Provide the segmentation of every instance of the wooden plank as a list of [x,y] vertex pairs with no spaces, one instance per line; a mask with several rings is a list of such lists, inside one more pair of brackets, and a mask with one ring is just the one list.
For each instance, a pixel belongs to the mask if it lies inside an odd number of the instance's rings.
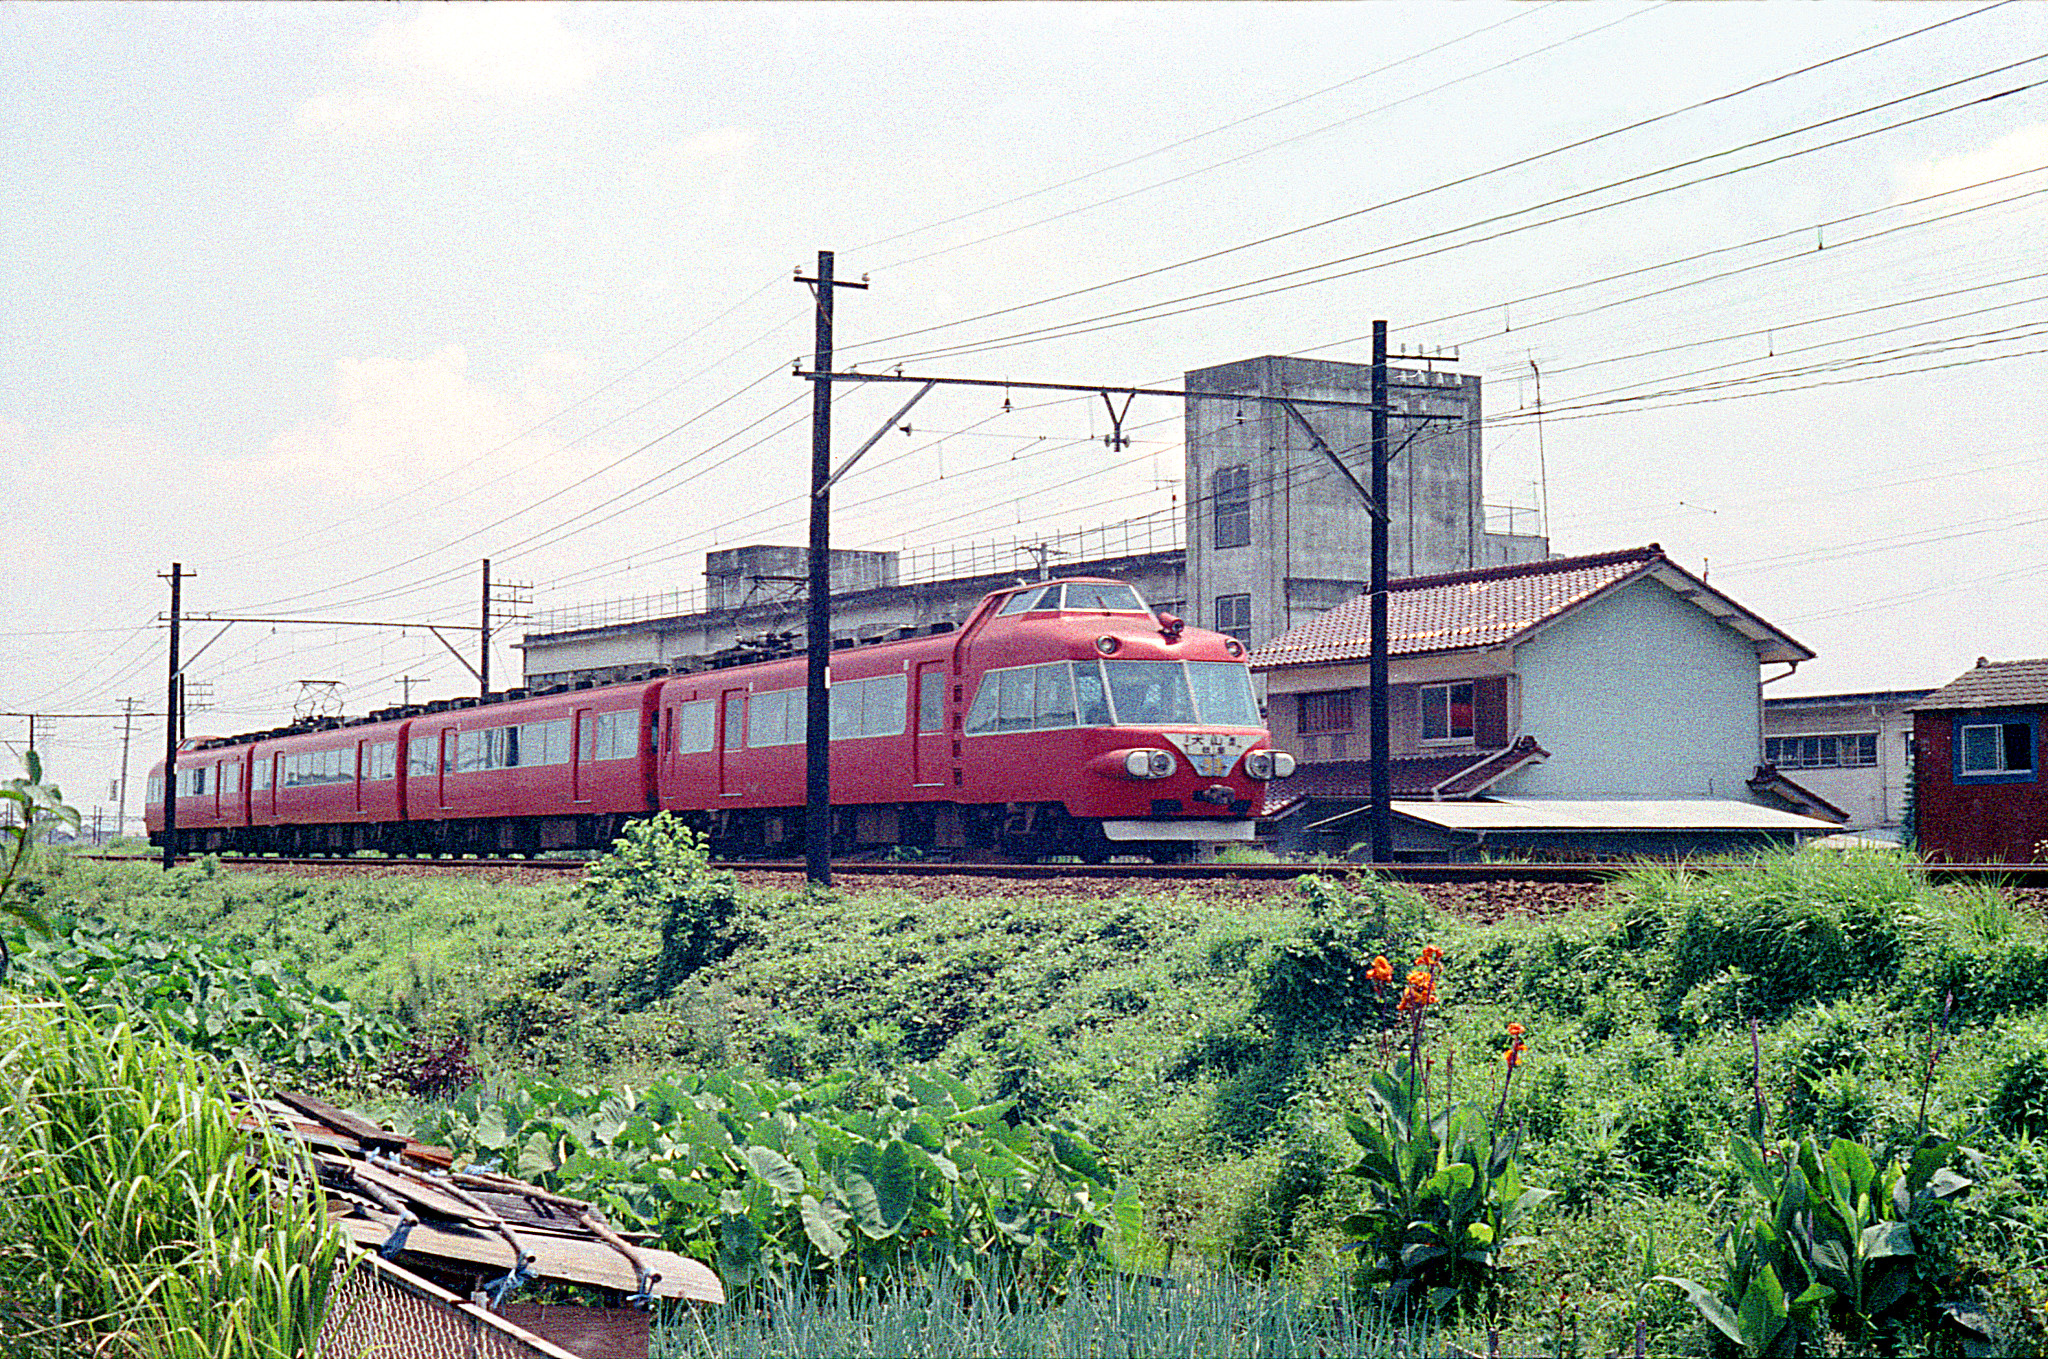
[[395,1152],[403,1150],[410,1140],[317,1098],[300,1092],[280,1092],[278,1098],[292,1108],[330,1129],[353,1137],[364,1146],[375,1150]]
[[[597,1240],[576,1240],[549,1233],[529,1233],[518,1238],[535,1258],[531,1268],[536,1278],[589,1285],[631,1295],[639,1285],[633,1270],[621,1254]],[[422,1222],[411,1231],[401,1258],[461,1262],[499,1275],[510,1270],[509,1248],[498,1234]],[[702,1302],[724,1303],[723,1285],[709,1268],[693,1259],[655,1248],[635,1247],[650,1269],[660,1275],[651,1292],[660,1297],[680,1297]],[[348,1215],[337,1222],[356,1241],[374,1250],[390,1235],[390,1219]]]

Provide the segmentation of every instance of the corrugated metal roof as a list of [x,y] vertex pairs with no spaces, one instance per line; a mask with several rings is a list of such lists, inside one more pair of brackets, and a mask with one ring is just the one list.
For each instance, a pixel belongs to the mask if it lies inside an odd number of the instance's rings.
[[1948,710],[2048,705],[2048,658],[1995,662],[1980,658],[1978,665],[1948,684],[1909,706],[1911,711]]
[[[1410,655],[1491,647],[1517,640],[1600,594],[1638,576],[1653,574],[1705,611],[1764,645],[1759,654],[1774,660],[1808,659],[1814,653],[1673,564],[1654,542],[1641,548],[1392,581],[1388,593],[1390,655]],[[1247,658],[1256,671],[1369,660],[1370,595],[1361,595],[1260,646]]]
[[1669,831],[1676,830],[1833,832],[1835,823],[1747,803],[1716,799],[1674,800],[1581,800],[1501,799],[1469,802],[1395,802],[1392,809],[1398,814],[1453,830],[1546,830]]

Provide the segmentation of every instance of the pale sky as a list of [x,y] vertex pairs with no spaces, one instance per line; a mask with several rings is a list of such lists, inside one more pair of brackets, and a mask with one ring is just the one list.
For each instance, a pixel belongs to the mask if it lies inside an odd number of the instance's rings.
[[[872,289],[838,295],[841,361],[960,377],[1173,385],[1186,370],[1269,353],[1366,360],[1371,321],[1485,379],[1487,500],[1548,507],[1555,550],[1589,553],[1653,541],[1820,654],[1772,694],[1937,686],[1976,660],[2048,654],[2048,5],[1500,3],[1432,4],[0,4],[0,102],[8,170],[0,194],[0,495],[0,711],[161,710],[166,569],[182,560],[190,612],[474,623],[479,557],[551,609],[699,585],[706,548],[802,541],[809,388],[788,375],[811,345],[808,297],[790,276],[825,247]],[[1178,406],[1140,401],[1129,450],[1106,449],[1101,401],[934,394],[838,490],[834,546],[904,549],[1013,540],[1173,509],[1181,492]],[[474,687],[426,633],[239,624],[192,665],[217,704],[191,730],[228,733],[285,721],[303,679],[338,680],[349,713]],[[111,806],[120,723],[50,719],[37,742],[73,802]],[[845,388],[836,410],[842,452],[879,426],[904,392]],[[130,813],[162,734],[137,723]],[[27,722],[0,717],[0,740],[18,750]],[[516,675],[519,653],[500,644],[494,674]]]

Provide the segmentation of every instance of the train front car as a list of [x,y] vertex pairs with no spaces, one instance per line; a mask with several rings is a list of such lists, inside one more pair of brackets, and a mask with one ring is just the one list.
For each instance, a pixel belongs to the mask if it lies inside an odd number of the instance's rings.
[[1071,579],[1035,585],[989,598],[963,632],[960,672],[975,681],[959,730],[961,802],[1004,807],[998,841],[1005,852],[1022,856],[1073,854],[1092,861],[1115,855],[1142,854],[1161,859],[1186,857],[1196,845],[1249,841],[1266,780],[1293,772],[1293,757],[1269,748],[1240,643],[1219,633],[1187,628],[1169,616],[1155,616],[1128,585],[1111,580]]

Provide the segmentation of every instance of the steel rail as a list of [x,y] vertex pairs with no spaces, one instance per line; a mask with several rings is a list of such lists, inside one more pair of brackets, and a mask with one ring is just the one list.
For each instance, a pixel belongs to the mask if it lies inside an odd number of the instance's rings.
[[[1403,862],[1373,866],[1348,862],[1209,863],[1144,864],[893,862],[835,860],[834,872],[867,879],[957,877],[1020,880],[1286,880],[1312,875],[1345,875],[1370,869],[1386,879],[1414,883],[1466,883],[1521,882],[1554,884],[1601,883],[1645,866],[1705,873],[1756,871],[1756,863],[1649,859],[1622,862],[1526,863]],[[545,873],[574,873],[588,868],[590,859],[282,857],[222,856],[219,863],[237,869],[350,869],[366,872],[426,869],[454,873],[518,870]],[[1932,863],[1917,866],[1935,882],[2001,880],[2017,886],[2048,887],[2048,863]],[[803,875],[807,865],[799,860],[718,860],[712,866],[744,874]],[[144,861],[135,855],[80,855],[105,862]],[[194,862],[189,854],[178,861]]]

